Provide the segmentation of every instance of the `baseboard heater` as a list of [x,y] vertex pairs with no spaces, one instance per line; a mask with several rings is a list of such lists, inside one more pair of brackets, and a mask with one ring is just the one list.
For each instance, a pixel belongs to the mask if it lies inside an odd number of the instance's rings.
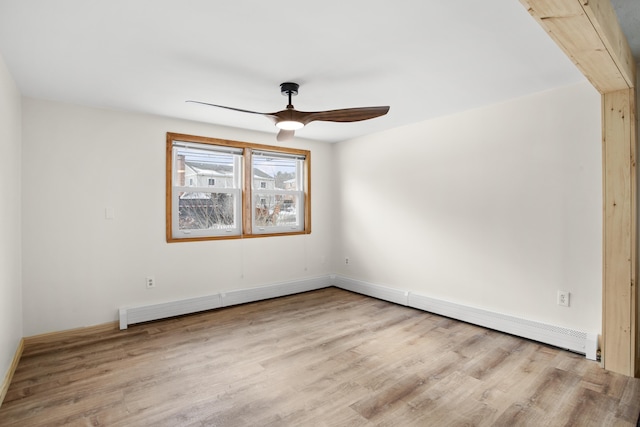
[[598,340],[598,333],[590,333],[556,326],[431,298],[420,294],[361,281],[341,276],[333,275],[301,280],[272,284],[259,287],[237,290],[175,301],[119,308],[119,329],[127,329],[128,325],[193,313],[314,290],[332,286],[436,314],[540,342],[583,354],[591,360],[597,360]]
[[551,345],[585,355],[588,359],[597,360],[598,334],[580,331],[556,326],[458,304],[432,298],[415,293],[396,289],[339,276],[333,276],[333,284],[337,287],[403,305],[484,327]]
[[309,291],[331,286],[331,276],[324,276],[315,278],[272,284],[259,287],[243,289],[179,300],[145,305],[123,307],[119,309],[119,329],[127,329],[128,325],[205,311],[240,304],[278,297]]

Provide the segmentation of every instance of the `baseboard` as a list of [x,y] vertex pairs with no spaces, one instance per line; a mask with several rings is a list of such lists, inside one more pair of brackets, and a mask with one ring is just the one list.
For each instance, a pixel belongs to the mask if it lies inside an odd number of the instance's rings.
[[332,286],[330,276],[318,277],[271,284],[263,286],[236,290],[186,299],[146,305],[124,307],[119,309],[119,329],[127,329],[128,325],[182,315],[194,313],[235,305],[300,293]]
[[356,280],[340,276],[336,276],[333,281],[334,286],[344,289],[440,315],[529,339],[583,354],[591,360],[596,360],[598,347],[598,333],[589,333],[534,321],[445,301],[428,297],[424,295]]
[[24,347],[28,349],[28,348],[42,344],[48,344],[57,342],[66,341],[76,338],[81,338],[87,336],[92,336],[99,333],[112,331],[118,329],[118,322],[107,322],[107,323],[71,329],[40,334],[27,337],[24,338]]
[[19,362],[23,352],[24,346],[24,338],[19,341],[18,346],[16,350],[11,364],[6,374],[0,389],[0,407],[1,407],[10,385],[14,374]]

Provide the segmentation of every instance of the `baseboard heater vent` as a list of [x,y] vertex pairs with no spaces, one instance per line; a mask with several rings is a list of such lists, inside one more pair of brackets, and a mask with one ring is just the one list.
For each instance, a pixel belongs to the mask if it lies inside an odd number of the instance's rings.
[[338,276],[333,278],[334,286],[347,290],[444,316],[525,338],[583,354],[589,359],[597,360],[598,340],[598,333],[589,333],[547,324],[458,304],[432,298],[422,295],[373,284],[344,277]]
[[120,308],[119,313],[119,319],[120,329],[127,329],[128,325],[155,320],[199,312],[222,307],[221,296],[218,294],[206,296],[198,297],[176,301],[133,307]]
[[119,309],[119,329],[127,329],[128,325],[204,311],[229,306],[278,297],[309,291],[331,286],[331,280],[329,276],[320,277],[273,284],[260,287],[235,290],[224,293],[209,295],[174,301],[139,306],[125,307]]
[[230,291],[221,294],[221,297],[223,306],[229,306],[267,299],[305,292],[323,288],[331,286],[331,281],[329,276],[321,276],[323,277],[312,278],[294,281],[272,284],[264,286]]
[[417,294],[409,293],[409,306],[415,308],[507,333],[584,354],[592,360],[596,360],[597,346],[597,335],[529,320],[512,316],[461,305],[431,298]]
[[408,298],[409,292],[392,288],[360,281],[340,276],[334,276],[332,283],[336,287],[353,292],[362,294],[401,305],[408,305]]

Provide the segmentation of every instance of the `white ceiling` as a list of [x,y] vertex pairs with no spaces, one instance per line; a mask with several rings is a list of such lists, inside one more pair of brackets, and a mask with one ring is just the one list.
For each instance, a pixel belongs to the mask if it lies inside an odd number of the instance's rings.
[[[185,103],[189,99],[263,112],[275,112],[286,107],[286,99],[280,95],[279,84],[287,80],[300,83],[300,94],[292,100],[297,109],[306,111],[390,104],[389,115],[360,123],[312,123],[296,133],[301,137],[334,142],[582,81],[584,77],[516,0],[479,1],[475,0],[325,0],[321,2],[236,0],[232,1],[192,0],[0,0],[0,52],[24,96],[123,110],[135,111],[275,133],[273,123],[259,116]],[[612,1],[623,14],[640,6],[639,0],[616,0]],[[636,11],[630,28],[639,28]],[[635,30],[636,51],[640,31]]]

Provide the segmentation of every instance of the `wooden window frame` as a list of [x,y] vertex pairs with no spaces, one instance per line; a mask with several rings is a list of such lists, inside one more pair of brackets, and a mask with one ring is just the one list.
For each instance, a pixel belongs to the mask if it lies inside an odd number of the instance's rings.
[[[166,239],[168,243],[199,241],[222,240],[298,235],[311,233],[311,152],[307,150],[251,143],[247,142],[184,134],[178,133],[166,132]],[[175,141],[208,145],[223,146],[242,149],[243,166],[242,170],[241,189],[242,207],[240,212],[241,230],[240,234],[232,235],[212,236],[174,237],[172,229],[173,213],[173,145]],[[303,229],[289,232],[257,233],[252,233],[252,154],[254,150],[262,152],[270,152],[304,156],[303,176],[304,212],[303,218],[304,224]]]

